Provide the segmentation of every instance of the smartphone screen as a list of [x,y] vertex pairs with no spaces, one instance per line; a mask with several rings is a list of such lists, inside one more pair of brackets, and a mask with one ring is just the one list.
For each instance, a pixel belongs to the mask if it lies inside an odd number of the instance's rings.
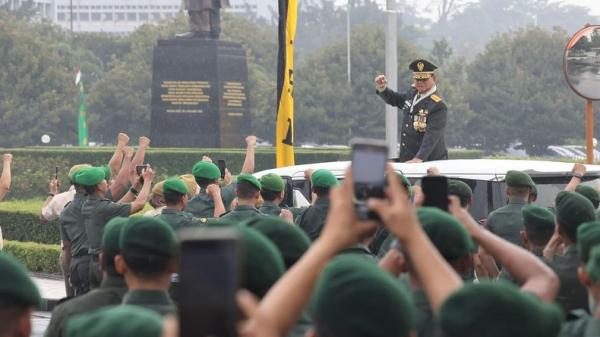
[[136,168],[136,174],[139,176],[141,176],[144,170],[147,169],[148,165],[137,165]]
[[385,174],[388,153],[386,145],[363,143],[356,143],[353,145],[352,158],[352,171],[355,188],[355,199],[360,202],[372,197],[379,198],[384,198]]
[[447,177],[443,176],[426,176],[422,178],[421,184],[423,192],[425,196],[424,202],[424,206],[436,207],[445,211],[448,212],[448,202],[448,181]]
[[55,180],[58,180],[58,175],[59,167],[57,166],[55,166]]
[[221,337],[232,337],[237,336],[236,328],[238,313],[235,295],[238,289],[238,242],[235,238],[229,237],[218,238],[214,237],[192,240],[184,240],[182,244],[181,267],[179,274],[179,301],[180,337],[206,337],[210,336]]
[[222,180],[225,176],[226,166],[225,160],[219,159],[218,162],[218,166],[221,174],[221,178]]

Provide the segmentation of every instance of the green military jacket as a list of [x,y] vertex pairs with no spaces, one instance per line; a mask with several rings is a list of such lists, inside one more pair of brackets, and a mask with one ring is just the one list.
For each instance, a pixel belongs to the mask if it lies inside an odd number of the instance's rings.
[[316,240],[319,236],[325,224],[326,218],[329,211],[330,203],[329,198],[317,198],[317,199],[314,205],[312,205],[306,209],[296,218],[296,223],[300,228],[304,230],[311,240],[312,241]]
[[522,207],[526,205],[525,200],[510,200],[507,205],[496,210],[489,214],[487,221],[487,228],[493,233],[518,246],[522,246],[522,239],[521,241],[520,233],[524,228],[522,213]]
[[[199,218],[214,218],[214,210],[215,208],[213,199],[204,191],[199,191],[201,192],[189,201],[185,211],[191,213],[194,217]],[[224,204],[226,210],[227,210],[232,201],[235,199],[235,192],[236,184],[234,183],[221,188],[221,197]]]
[[102,281],[100,287],[84,295],[73,298],[60,304],[54,308],[50,322],[44,334],[45,337],[59,337],[64,335],[66,324],[69,319],[78,314],[87,313],[106,306],[117,305],[121,303],[124,295],[127,291],[127,285],[122,277],[113,276],[109,276]]
[[547,264],[551,267],[558,276],[560,280],[560,288],[557,296],[555,302],[561,306],[566,314],[578,309],[588,310],[588,296],[586,288],[579,282],[577,270],[581,263],[578,253],[577,246],[574,244],[567,247],[563,256],[556,256],[551,260],[546,260]]
[[418,337],[443,337],[439,324],[436,321],[432,310],[424,290],[411,287],[411,291],[412,299],[415,311],[415,328]]
[[[587,311],[583,310],[575,310],[567,315],[567,321],[562,325],[561,330],[559,337],[581,337],[585,336],[585,333],[592,318]],[[600,329],[598,329],[595,335],[591,336],[600,336]]]
[[[518,285],[521,286],[521,284],[516,281],[506,268],[503,268],[500,274],[500,278]],[[543,256],[543,248],[536,248],[531,251],[532,255],[533,254],[544,261],[545,261],[544,257]]]
[[140,306],[148,309],[153,310],[163,316],[170,314],[177,314],[177,310],[167,291],[153,290],[133,290],[126,293],[122,302],[123,304]]
[[[276,216],[280,216],[281,211],[283,208],[276,204],[272,202],[265,201],[261,207],[260,206],[259,211],[268,215]],[[289,210],[292,214],[294,219],[301,214],[304,210],[303,208],[298,208],[293,207],[289,208],[285,208],[285,209]]]
[[89,244],[89,254],[96,255],[100,253],[100,246],[105,224],[114,217],[128,217],[131,209],[131,204],[123,204],[112,202],[111,200],[91,195],[87,199],[83,204],[81,213],[82,215]]
[[193,227],[198,227],[202,226],[207,222],[207,218],[195,218],[189,213],[181,211],[171,208],[166,208],[162,210],[162,214],[157,217],[164,221],[172,227],[176,231],[182,228]]
[[66,206],[59,216],[59,228],[61,240],[71,242],[71,256],[77,256],[83,254],[87,254],[88,250],[88,241],[81,211],[86,198],[85,193],[76,193],[73,200],[69,203]]
[[222,219],[237,222],[243,221],[253,217],[260,216],[268,216],[254,207],[245,205],[239,205],[233,210],[225,213],[219,218]]
[[348,255],[355,256],[361,258],[363,258],[370,261],[377,262],[378,260],[377,256],[373,254],[367,246],[363,244],[356,244],[339,252],[338,255]]

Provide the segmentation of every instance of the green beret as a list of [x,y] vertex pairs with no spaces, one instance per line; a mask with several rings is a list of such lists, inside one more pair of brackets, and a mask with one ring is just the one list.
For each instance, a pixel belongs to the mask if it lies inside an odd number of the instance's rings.
[[237,176],[237,182],[245,182],[249,183],[253,186],[259,190],[261,189],[261,183],[253,175],[249,174],[241,174]]
[[19,262],[7,253],[0,252],[0,305],[4,307],[13,305],[18,306],[24,306],[39,307],[41,303],[39,291],[34,283],[28,275],[25,267]]
[[597,245],[592,248],[590,253],[589,260],[586,265],[586,269],[590,277],[594,283],[598,282],[600,279],[600,245]]
[[167,223],[162,220],[155,217],[130,217],[127,223],[123,226],[120,237],[119,246],[121,252],[126,252],[130,251],[141,252],[169,257],[179,256],[179,249],[178,240],[174,231]]
[[595,246],[600,244],[600,221],[595,221],[591,222],[587,222],[580,225],[577,229],[577,241],[578,251],[582,261],[587,262],[589,258],[590,254],[590,250]]
[[418,209],[417,214],[420,222],[429,238],[441,254],[447,261],[451,262],[457,259],[469,256],[475,252],[475,246],[469,234],[461,223],[448,213],[433,207],[423,207]]
[[283,257],[287,270],[296,263],[309,248],[311,244],[309,237],[298,227],[278,217],[266,216],[268,217],[254,217],[243,224],[258,230],[269,239],[278,249]]
[[149,309],[140,306],[128,305],[118,305],[75,316],[67,321],[65,332],[65,337],[160,337],[162,333],[163,323],[162,317],[157,313]]
[[311,303],[310,310],[315,326],[317,335],[352,337],[386,337],[393,336],[400,337],[409,336],[413,325],[413,309],[411,300],[396,280],[389,275],[372,262],[351,256],[339,256],[328,264],[318,281]]
[[71,182],[74,182],[74,177],[77,172],[84,168],[88,168],[92,167],[91,165],[87,164],[80,164],[72,166],[68,173],[68,177]]
[[74,179],[75,183],[85,186],[94,186],[100,184],[105,178],[105,173],[103,168],[99,167],[90,167],[88,168],[84,168],[80,170],[75,174]]
[[546,208],[535,205],[525,205],[522,209],[523,223],[526,230],[535,231],[542,231],[544,230],[553,231],[555,227],[555,217],[553,213]]
[[257,296],[261,298],[266,294],[271,287],[285,272],[285,266],[281,254],[273,243],[257,230],[252,228],[241,226],[234,226],[240,235],[240,239],[244,248],[242,256],[242,269],[244,272],[242,286]]
[[466,284],[451,295],[442,306],[439,315],[441,327],[447,337],[540,337],[558,336],[563,318],[563,313],[557,305],[544,303],[532,294],[520,291],[518,287],[503,281],[483,281],[479,283]]
[[105,180],[109,181],[110,180],[112,176],[112,172],[111,168],[107,165],[106,164],[101,166],[101,167],[104,171],[104,176]]
[[332,172],[326,169],[320,169],[313,172],[311,179],[312,186],[317,187],[323,187],[328,188],[340,185],[339,184],[338,180]]
[[600,194],[593,187],[586,185],[578,185],[574,191],[582,195],[588,199],[592,204],[595,210],[596,209],[597,209],[600,204]]
[[535,184],[531,177],[527,173],[519,171],[511,170],[506,173],[505,179],[506,183],[509,187],[527,187],[534,188]]
[[264,190],[275,192],[281,192],[285,190],[285,183],[283,179],[278,175],[274,173],[270,173],[265,175],[260,178],[260,183],[262,187],[263,191]]
[[188,193],[188,189],[186,185],[182,180],[177,177],[172,177],[166,180],[165,179],[163,186],[163,190],[164,192],[168,191],[175,192],[180,194],[185,195]]
[[460,198],[461,199],[469,199],[469,200],[473,197],[473,193],[471,188],[469,185],[462,181],[454,179],[449,179],[448,182],[448,194],[450,195],[454,195]]
[[119,248],[121,232],[124,225],[128,222],[129,218],[125,217],[115,217],[110,220],[106,225],[102,237],[101,246],[103,253],[108,254],[115,255],[119,253]]
[[221,177],[221,173],[218,167],[214,164],[210,162],[204,161],[199,161],[193,166],[192,171],[194,177],[198,178],[202,178],[212,180],[216,180]]
[[557,194],[555,201],[556,209],[556,219],[560,224],[576,226],[582,223],[596,220],[595,219],[595,212],[592,203],[586,198],[579,193],[562,191]]

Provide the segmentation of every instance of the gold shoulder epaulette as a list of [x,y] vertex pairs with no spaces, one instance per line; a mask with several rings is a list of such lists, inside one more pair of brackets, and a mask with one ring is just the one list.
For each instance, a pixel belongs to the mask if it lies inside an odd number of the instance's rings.
[[434,94],[430,96],[433,101],[437,103],[438,103],[443,100],[442,99],[442,98],[436,94]]

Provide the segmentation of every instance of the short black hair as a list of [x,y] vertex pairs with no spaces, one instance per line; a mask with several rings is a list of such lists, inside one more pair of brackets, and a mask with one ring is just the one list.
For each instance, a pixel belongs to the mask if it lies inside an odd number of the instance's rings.
[[164,192],[163,196],[166,204],[176,204],[180,202],[181,200],[185,195],[174,191],[168,190],[170,191],[164,191]]
[[250,183],[245,181],[238,181],[236,188],[236,193],[238,197],[238,198],[245,199],[249,199],[253,198],[256,194],[260,192],[260,190]]
[[330,187],[327,187],[313,186],[313,190],[317,197],[329,197]]
[[570,240],[575,243],[576,241],[577,243],[577,230],[579,226],[582,223],[576,223],[572,224],[564,223],[559,222],[557,218],[558,229],[559,233],[563,234],[564,235]]
[[525,230],[528,240],[532,243],[537,246],[545,246],[549,242],[551,238],[554,233],[554,228],[527,228],[526,226]]
[[117,271],[115,265],[115,258],[116,254],[109,254],[105,252],[103,254],[103,263],[102,267],[105,272],[110,276],[120,276],[120,275]]
[[280,194],[282,192],[278,192],[262,189],[260,191],[261,197],[262,195],[263,200],[271,202],[275,200]]
[[217,180],[213,179],[204,178],[200,177],[195,177],[195,180],[198,185],[202,188],[206,188],[208,186],[217,182]]
[[88,194],[92,194],[96,192],[97,188],[97,185],[88,186],[82,185],[83,190]]
[[168,266],[171,259],[170,257],[156,254],[150,254],[147,252],[133,250],[131,251],[122,252],[121,254],[127,265],[136,276],[146,279],[152,279],[164,275],[168,270]]
[[461,207],[464,208],[471,204],[471,198],[463,196],[458,195],[454,195],[457,196],[459,198]]
[[511,186],[507,187],[509,190],[511,195],[514,196],[518,197],[525,198],[531,193],[532,189],[529,187],[509,187]]

